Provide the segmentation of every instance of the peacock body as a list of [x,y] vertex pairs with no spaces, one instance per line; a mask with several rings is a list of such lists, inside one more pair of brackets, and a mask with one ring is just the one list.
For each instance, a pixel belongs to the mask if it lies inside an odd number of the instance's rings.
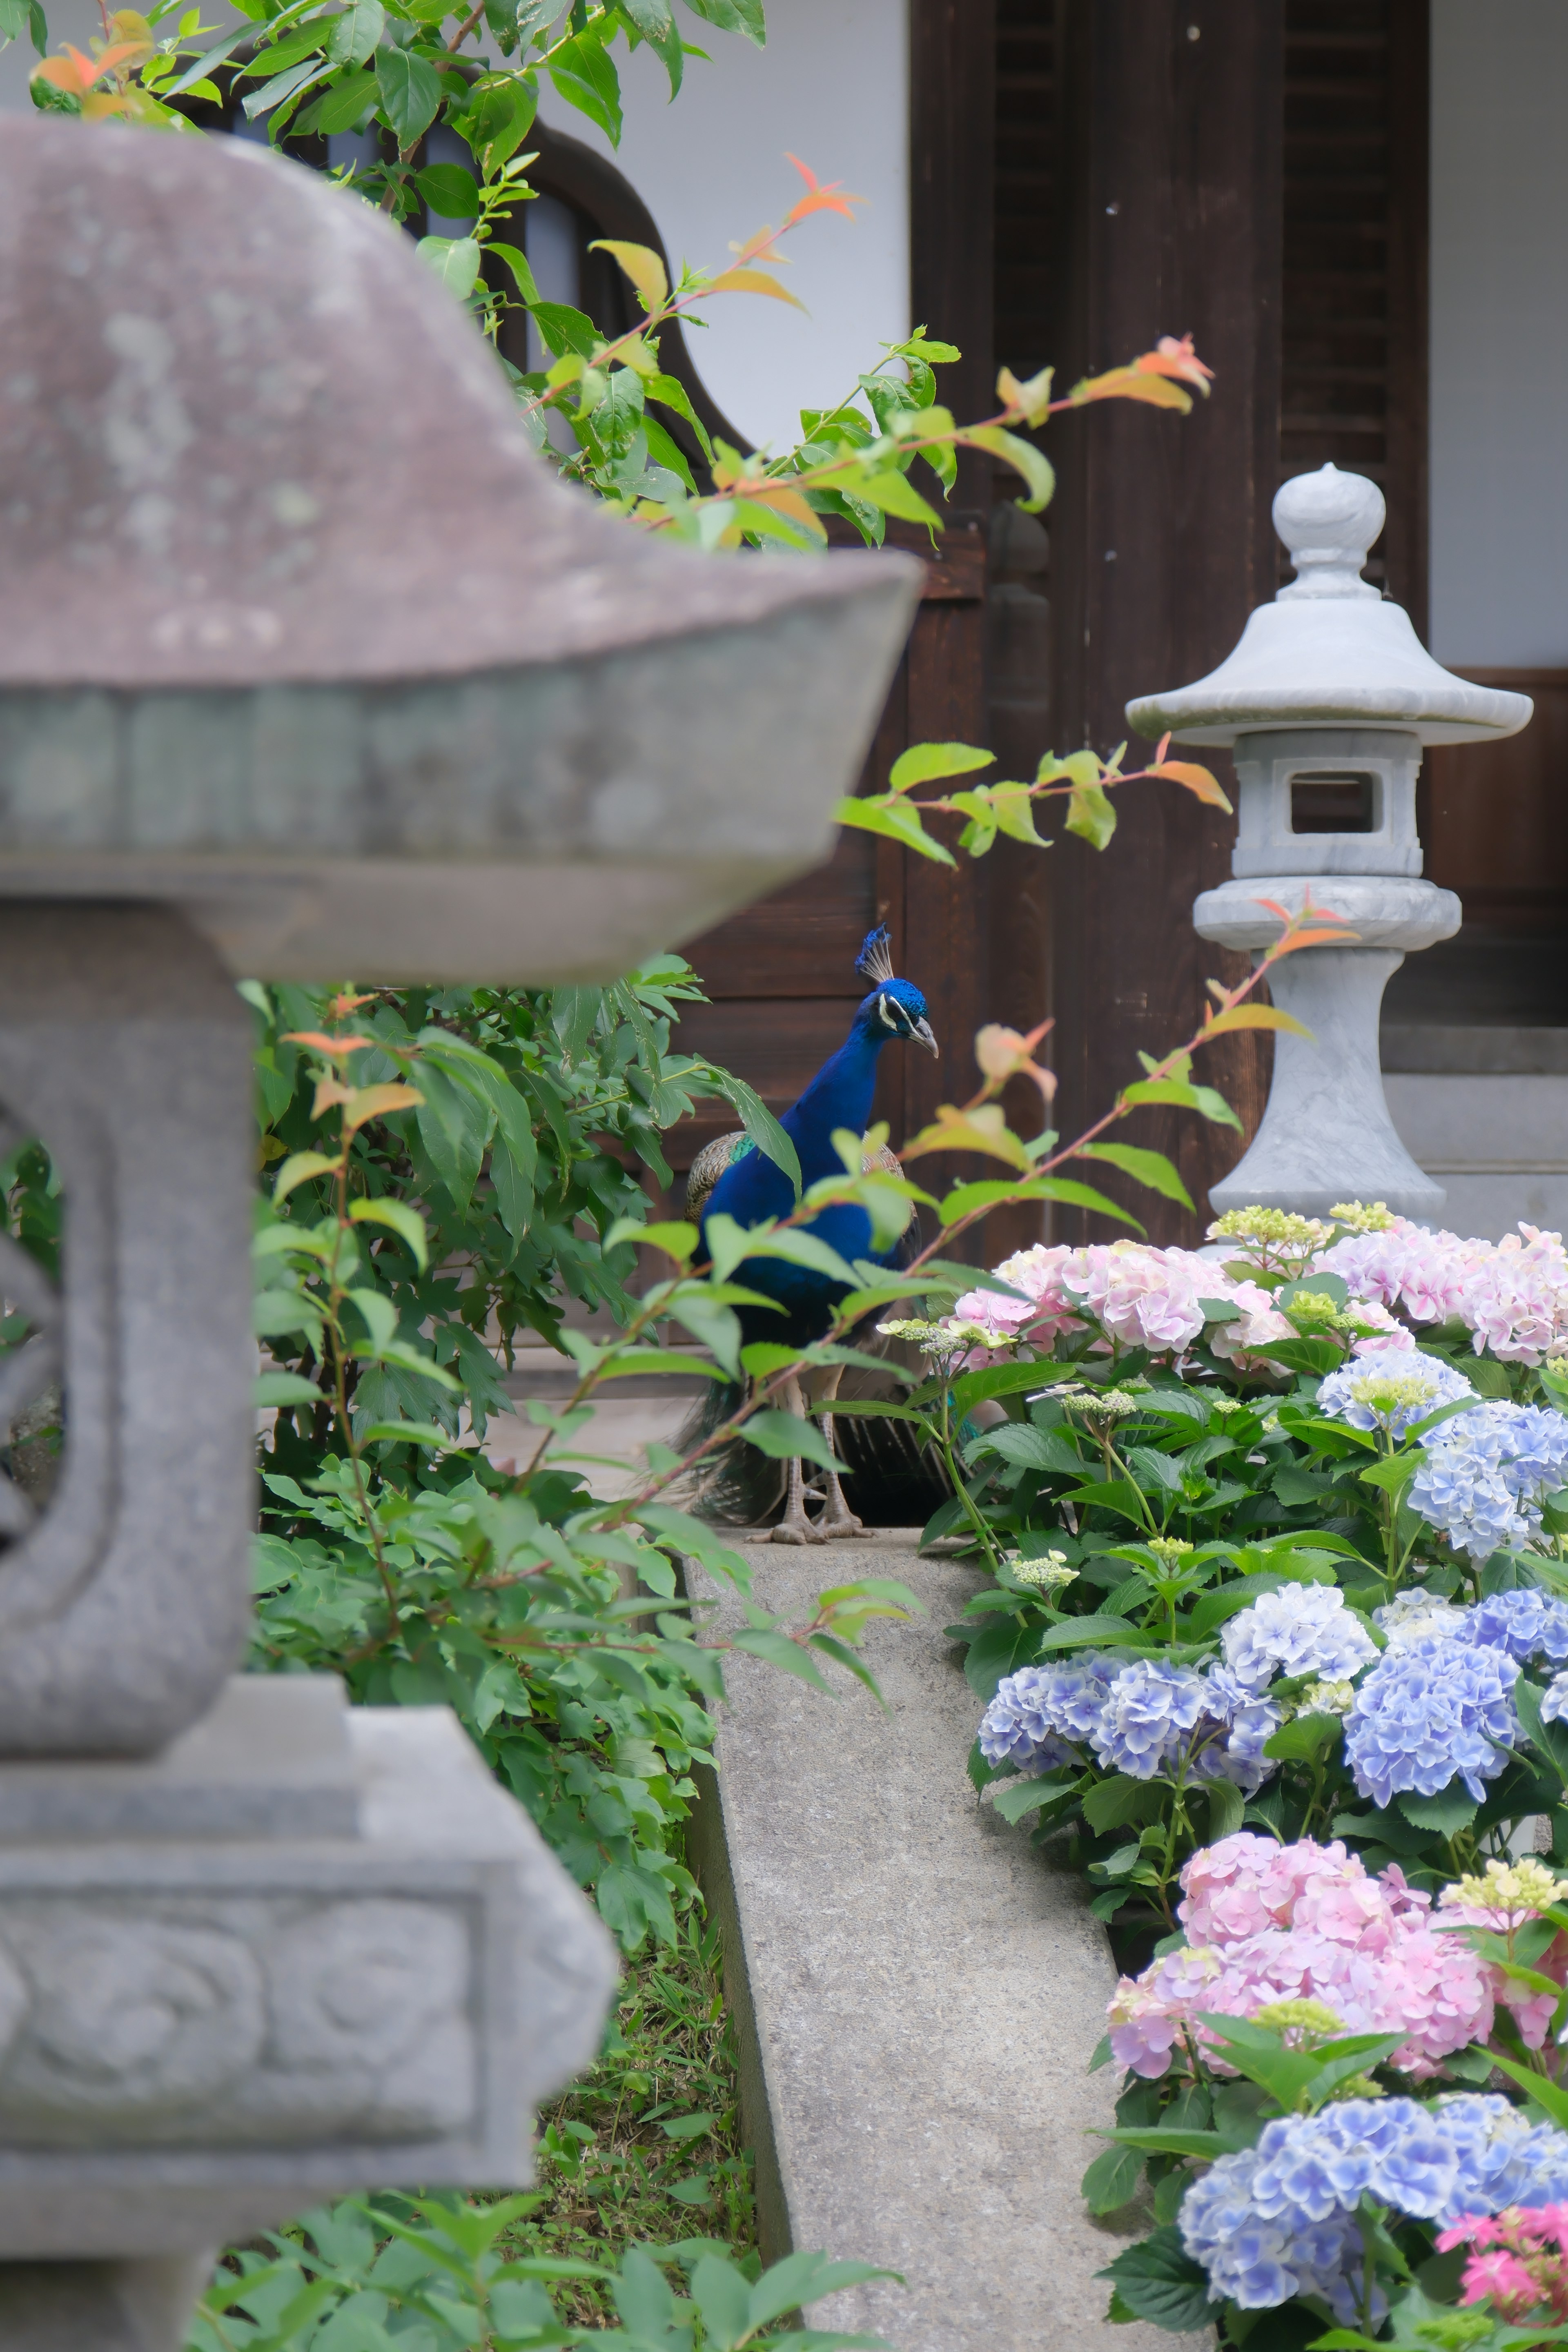
[[[893,974],[885,928],[865,940],[855,969],[872,982],[843,1045],[826,1061],[781,1122],[798,1153],[804,1187],[843,1171],[833,1137],[840,1129],[863,1136],[869,1119],[880,1053],[895,1042],[912,1042],[937,1055],[921,991]],[[710,1220],[724,1214],[743,1229],[794,1213],[795,1199],[788,1177],[742,1136],[726,1136],[707,1146],[693,1163],[688,1185],[687,1212],[706,1237]],[[800,1349],[824,1337],[846,1292],[846,1285],[819,1270],[769,1257],[742,1260],[732,1278],[775,1304],[739,1308],[744,1342],[768,1340]],[[908,1262],[917,1245],[913,1223],[892,1246],[874,1250],[872,1223],[865,1209],[843,1203],[821,1211],[805,1226],[849,1264],[858,1259],[892,1266]],[[775,1539],[801,1542],[858,1532],[860,1524],[844,1503],[836,1474],[828,1474],[826,1509],[818,1524],[806,1518],[798,1458],[787,1465],[784,1517],[773,1531]],[[776,1487],[775,1467],[742,1444],[711,1480],[710,1492],[754,1514],[758,1475]],[[734,1405],[720,1392],[709,1398],[698,1421],[714,1428]],[[837,1386],[837,1367],[814,1376],[814,1404],[829,1402]],[[885,1148],[863,1159],[863,1168],[901,1172],[896,1157]],[[791,1408],[804,1415],[808,1401],[797,1393],[790,1398]]]

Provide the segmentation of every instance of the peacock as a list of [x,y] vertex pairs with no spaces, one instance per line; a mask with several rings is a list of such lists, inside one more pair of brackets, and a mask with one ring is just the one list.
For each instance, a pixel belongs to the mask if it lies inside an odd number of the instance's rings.
[[[837,1129],[864,1136],[870,1114],[879,1054],[894,1041],[911,1042],[938,1055],[922,992],[893,973],[887,928],[879,927],[866,936],[854,970],[871,983],[845,1043],[824,1065],[781,1122],[799,1155],[803,1187],[843,1171],[832,1138]],[[709,1218],[723,1213],[743,1229],[791,1214],[796,1205],[789,1179],[741,1133],[719,1137],[698,1154],[689,1176],[686,1213],[705,1233]],[[768,1340],[801,1349],[824,1336],[846,1288],[827,1275],[778,1258],[742,1260],[733,1279],[777,1302],[777,1308],[741,1307],[743,1341]],[[783,1516],[771,1531],[773,1541],[799,1544],[856,1535],[863,1525],[846,1503],[836,1470],[826,1473],[825,1507],[819,1521],[809,1519],[799,1456],[787,1463]],[[805,1226],[850,1264],[858,1258],[893,1265],[908,1263],[918,1245],[913,1223],[892,1248],[873,1252],[871,1220],[863,1208],[846,1203],[823,1210]],[[743,1444],[712,1474],[708,1489],[755,1507],[763,1500],[747,1488],[765,1458]],[[833,1365],[805,1375],[809,1395],[793,1380],[784,1393],[788,1409],[802,1418],[829,1402],[837,1393],[842,1367]],[[734,1410],[735,1391],[712,1382],[688,1431],[683,1450]],[[884,1147],[863,1160],[863,1169],[901,1172],[897,1158]]]

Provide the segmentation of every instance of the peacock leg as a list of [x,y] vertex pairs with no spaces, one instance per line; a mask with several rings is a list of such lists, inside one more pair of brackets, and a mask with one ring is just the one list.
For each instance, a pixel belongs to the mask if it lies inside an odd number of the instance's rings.
[[[827,1539],[852,1537],[863,1531],[864,1523],[850,1510],[844,1496],[837,1470],[826,1470],[826,1506],[816,1526],[822,1537]],[[815,1376],[807,1374],[815,1388],[815,1402],[819,1411],[819,1423],[832,1451],[835,1416],[819,1410],[835,1400],[844,1369],[843,1365],[832,1365]]]
[[[826,1539],[805,1513],[804,1496],[805,1482],[800,1456],[792,1456],[788,1461],[784,1514],[772,1530],[772,1541],[795,1545],[822,1542]],[[783,1396],[785,1408],[804,1422],[806,1416],[805,1400],[798,1381],[792,1378],[786,1384]]]

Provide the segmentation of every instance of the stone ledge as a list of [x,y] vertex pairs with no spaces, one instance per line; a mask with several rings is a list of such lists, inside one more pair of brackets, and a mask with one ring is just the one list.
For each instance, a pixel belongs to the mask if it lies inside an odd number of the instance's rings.
[[[871,1574],[901,1578],[931,1612],[910,1626],[873,1625],[865,1650],[890,1712],[858,1689],[835,1702],[760,1662],[738,1656],[725,1669],[734,1705],[722,1712],[717,1779],[708,1775],[691,1833],[695,1865],[724,1929],[726,1988],[741,2040],[742,2120],[756,2158],[760,2226],[766,2260],[797,2247],[879,2262],[903,2273],[908,2287],[876,2282],[817,2306],[815,2322],[879,2334],[904,2352],[1178,2352],[1210,2341],[1103,2321],[1108,2289],[1095,2276],[1127,2237],[1087,2217],[1077,2186],[1113,2105],[1113,2073],[1086,2074],[1114,1977],[1108,1946],[1075,1878],[1049,1867],[1019,1832],[978,1806],[963,1768],[978,1707],[942,1633],[976,1587],[973,1571],[951,1560],[920,1559],[909,1534],[885,1530],[857,1542],[756,1557],[757,1599],[798,1619],[820,1588]],[[693,1597],[715,1590],[691,1569]]]

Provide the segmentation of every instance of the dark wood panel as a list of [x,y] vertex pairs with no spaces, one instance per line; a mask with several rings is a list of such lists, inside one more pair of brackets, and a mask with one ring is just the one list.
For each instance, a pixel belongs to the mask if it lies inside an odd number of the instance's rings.
[[1285,0],[1282,377],[1279,464],[1281,478],[1331,462],[1377,479],[1388,502],[1389,520],[1367,573],[1405,605],[1424,635],[1426,605],[1426,430],[1429,67],[1428,0]]
[[1047,345],[1050,300],[1050,224],[1058,194],[1054,108],[1056,0],[996,0],[994,354],[1021,378],[1037,372],[1055,358]]
[[[1068,377],[1125,359],[1164,331],[1189,331],[1216,374],[1212,398],[1186,419],[1128,408],[1071,417],[1053,446],[1062,486],[1052,518],[1057,733],[1108,749],[1123,735],[1128,698],[1201,676],[1232,647],[1252,606],[1273,593],[1276,554],[1269,513],[1278,467],[1283,5],[1268,0],[1063,0],[1057,52],[1062,178],[1075,200],[1061,226],[1054,355]],[[1061,1125],[1068,1134],[1105,1108],[1117,1087],[1137,1074],[1136,1052],[1163,1053],[1197,1024],[1208,975],[1243,969],[1194,936],[1192,899],[1226,874],[1233,825],[1180,794],[1141,790],[1120,797],[1120,832],[1103,856],[1069,839],[1052,853]],[[1138,1138],[1173,1154],[1203,1213],[1206,1189],[1239,1155],[1237,1137],[1185,1116],[1144,1113]],[[1267,1062],[1246,1037],[1215,1049],[1205,1071],[1254,1126],[1264,1100]],[[1198,1228],[1179,1209],[1138,1194],[1138,1212],[1159,1240],[1191,1240]]]
[[1547,916],[1568,929],[1568,829],[1563,815],[1568,787],[1568,669],[1466,668],[1460,674],[1479,682],[1530,694],[1536,706],[1531,725],[1515,737],[1492,744],[1436,747],[1426,754],[1421,826],[1428,877],[1462,896],[1468,922],[1534,928]]

